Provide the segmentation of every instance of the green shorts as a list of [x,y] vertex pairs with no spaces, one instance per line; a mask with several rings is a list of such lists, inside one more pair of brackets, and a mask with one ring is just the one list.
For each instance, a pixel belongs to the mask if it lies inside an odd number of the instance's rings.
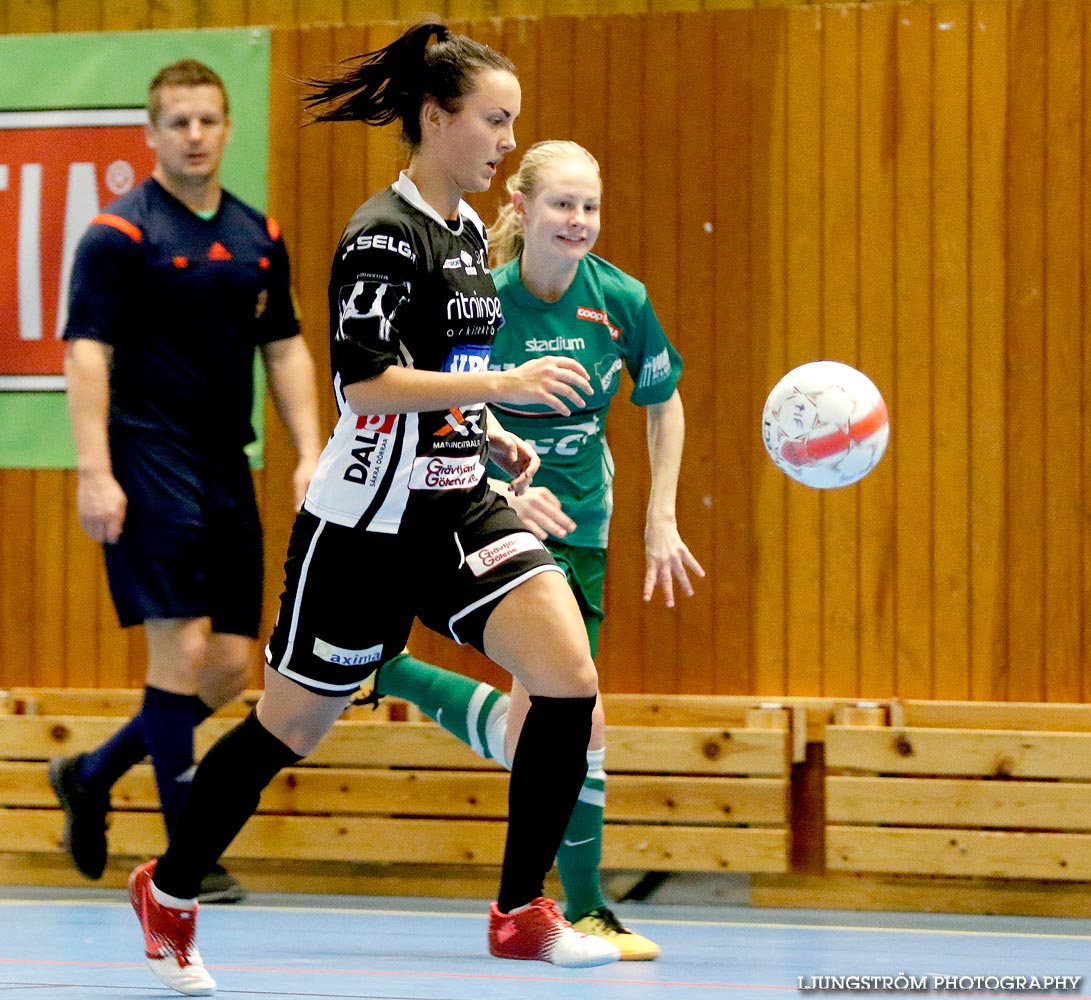
[[577,599],[584,621],[590,645],[592,657],[596,657],[599,632],[604,616],[603,603],[606,556],[606,549],[569,546],[551,539],[546,542],[546,546],[565,575]]

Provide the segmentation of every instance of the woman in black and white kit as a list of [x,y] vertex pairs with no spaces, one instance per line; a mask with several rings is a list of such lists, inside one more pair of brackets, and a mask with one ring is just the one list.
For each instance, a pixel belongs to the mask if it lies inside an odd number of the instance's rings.
[[160,980],[183,994],[208,995],[216,988],[196,949],[194,897],[201,879],[257,808],[261,791],[279,770],[314,750],[366,675],[403,648],[415,618],[461,643],[470,643],[512,673],[531,693],[531,707],[513,760],[509,797],[509,825],[498,897],[490,912],[488,940],[492,955],[572,966],[601,965],[619,958],[612,943],[575,932],[542,890],[583,780],[597,679],[578,605],[546,549],[486,482],[485,459],[497,461],[513,475],[516,493],[526,489],[538,464],[532,448],[503,430],[488,411],[487,403],[545,404],[565,415],[582,406],[591,389],[585,369],[573,359],[544,357],[505,371],[488,370],[491,342],[503,319],[488,266],[484,228],[461,195],[488,190],[500,160],[515,148],[513,125],[522,100],[513,65],[492,49],[431,23],[413,27],[387,48],[360,57],[338,78],[316,82],[308,101],[318,120],[400,124],[410,155],[407,170],[354,213],[335,252],[329,287],[332,368],[340,418],[321,458],[290,541],[279,617],[267,649],[264,692],[254,712],[213,747],[201,763],[167,853],[132,872],[129,891],[143,928],[147,961]]

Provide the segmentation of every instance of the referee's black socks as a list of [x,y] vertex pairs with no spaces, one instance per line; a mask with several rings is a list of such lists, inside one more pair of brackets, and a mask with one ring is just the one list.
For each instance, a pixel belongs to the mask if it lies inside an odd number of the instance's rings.
[[497,907],[506,913],[542,895],[545,877],[552,866],[587,771],[587,752],[596,698],[560,698],[532,695],[530,708],[521,732],[512,764],[509,791],[509,820]]
[[166,852],[157,863],[153,882],[164,893],[184,899],[197,897],[201,880],[214,865],[257,808],[262,791],[280,770],[299,761],[301,757],[264,727],[258,719],[255,711],[251,711],[244,721],[221,737],[205,756],[195,774],[184,806],[178,818]]

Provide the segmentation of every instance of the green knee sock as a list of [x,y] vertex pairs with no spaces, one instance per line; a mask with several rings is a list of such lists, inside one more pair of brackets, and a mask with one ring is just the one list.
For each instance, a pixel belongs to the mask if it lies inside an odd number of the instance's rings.
[[588,772],[566,830],[557,857],[558,872],[565,892],[566,918],[572,923],[594,909],[606,906],[599,875],[602,851],[606,775],[604,769],[605,749],[588,750]]
[[379,695],[399,697],[415,704],[427,715],[485,759],[495,759],[508,768],[504,753],[504,738],[509,697],[491,686],[418,660],[403,652],[382,665],[378,672],[375,682]]

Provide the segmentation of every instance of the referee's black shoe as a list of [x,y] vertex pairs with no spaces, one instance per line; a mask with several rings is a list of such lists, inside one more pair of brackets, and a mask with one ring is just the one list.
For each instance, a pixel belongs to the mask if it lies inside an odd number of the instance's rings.
[[68,757],[57,757],[50,760],[48,766],[49,782],[65,814],[65,828],[61,846],[66,848],[77,868],[85,877],[96,880],[102,877],[107,861],[107,817],[111,806],[109,793],[92,792],[80,785],[76,777],[79,755]]
[[216,866],[202,878],[197,898],[198,903],[202,905],[213,904],[230,904],[242,902],[247,897],[247,892],[240,882],[236,879],[220,865]]

